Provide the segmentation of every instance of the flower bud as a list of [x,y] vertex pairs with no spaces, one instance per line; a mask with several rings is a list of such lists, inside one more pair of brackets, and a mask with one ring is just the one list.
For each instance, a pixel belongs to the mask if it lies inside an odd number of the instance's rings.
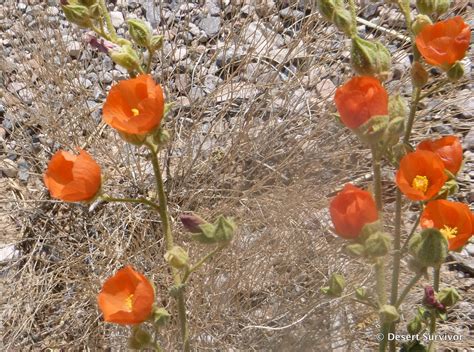
[[413,335],[419,333],[421,330],[423,326],[422,325],[421,319],[417,314],[407,325],[407,331],[408,333]]
[[368,293],[366,289],[367,288],[361,287],[355,289],[355,294],[356,298],[362,301],[364,301],[368,299],[369,297]]
[[148,48],[150,45],[152,36],[151,29],[148,23],[138,19],[128,19],[127,22],[129,30],[130,35],[136,44],[140,46]]
[[456,304],[461,298],[461,297],[455,288],[445,288],[438,292],[437,297],[438,301],[446,307],[452,306]]
[[356,243],[352,243],[354,244],[350,244],[345,247],[346,250],[349,254],[354,256],[357,257],[363,256],[365,252],[365,248],[362,244]]
[[383,139],[386,133],[389,121],[389,115],[378,115],[374,116],[369,120],[354,130],[355,134],[364,142],[369,145],[375,145]]
[[391,59],[389,51],[378,41],[373,42],[365,40],[357,36],[352,38],[351,57],[351,62],[354,69],[359,75],[378,76],[381,78],[386,79],[390,70],[391,64]]
[[145,141],[147,137],[147,135],[146,134],[142,135],[136,134],[131,134],[119,131],[118,132],[119,134],[122,139],[129,143],[138,146],[142,146]]
[[127,45],[123,45],[118,51],[113,50],[110,54],[111,59],[117,64],[125,68],[130,72],[135,70],[140,66],[140,61],[138,56],[135,50],[131,46]]
[[416,6],[419,12],[425,15],[430,15],[434,13],[440,15],[447,11],[448,10],[450,5],[450,1],[448,0],[416,0]]
[[430,286],[426,286],[424,289],[424,294],[423,303],[426,307],[438,310],[438,311],[443,312],[445,311],[445,306],[437,300],[434,289]]
[[187,231],[193,233],[201,233],[200,225],[207,223],[206,221],[197,215],[193,213],[189,214],[181,214],[180,216],[180,220]]
[[216,221],[212,224],[209,223],[199,224],[200,232],[196,235],[191,238],[203,244],[226,243],[231,241],[236,230],[236,226],[233,220],[220,215]]
[[79,0],[79,2],[80,4],[85,6],[88,7],[92,6],[96,4],[97,4],[98,0]]
[[153,312],[152,311],[152,316],[153,324],[157,327],[162,327],[167,324],[171,316],[170,315],[168,311],[164,308],[155,308]]
[[390,248],[391,238],[388,234],[382,232],[378,232],[373,234],[367,238],[364,244],[365,250],[366,255],[370,257],[376,257],[385,256],[388,252]]
[[70,22],[75,24],[81,27],[86,28],[90,27],[92,24],[89,12],[89,10],[86,6],[75,4],[71,4],[67,5],[62,5],[62,8],[66,17]]
[[148,347],[152,341],[152,338],[148,331],[145,330],[139,326],[135,326],[132,330],[131,337],[130,335],[129,342],[129,347],[132,349],[142,350]]
[[189,266],[189,258],[188,254],[182,247],[178,246],[173,246],[172,248],[165,253],[164,257],[167,263],[171,266],[177,269],[181,269],[185,268]]
[[438,229],[434,228],[426,228],[421,233],[414,235],[409,244],[410,249],[415,258],[422,266],[429,267],[438,267],[443,263],[448,253],[448,242]]
[[332,274],[328,282],[328,286],[321,288],[321,291],[326,294],[335,297],[339,297],[342,293],[345,287],[345,280],[343,276],[343,275],[335,273],[336,274]]
[[415,36],[419,34],[426,25],[431,25],[432,23],[431,19],[427,16],[422,14],[415,16],[415,19],[412,24],[412,29],[413,33]]
[[389,305],[384,305],[380,308],[379,312],[382,322],[387,323],[391,323],[397,321],[399,318],[399,314],[395,306]]
[[335,24],[337,28],[344,32],[345,34],[350,35],[353,31],[353,26],[351,14],[348,10],[344,8],[344,2],[341,0],[319,0],[318,3],[318,9],[320,13],[326,20]]
[[452,82],[456,82],[461,78],[463,77],[464,73],[464,68],[461,62],[459,61],[458,61],[453,65],[451,67],[447,72],[448,79]]
[[159,35],[154,35],[151,37],[150,44],[150,49],[153,51],[159,50],[162,46],[163,42],[163,36]]
[[428,79],[429,76],[427,71],[426,71],[421,63],[417,61],[415,61],[412,66],[411,69],[411,74],[412,80],[415,86],[419,88],[421,88],[427,83]]

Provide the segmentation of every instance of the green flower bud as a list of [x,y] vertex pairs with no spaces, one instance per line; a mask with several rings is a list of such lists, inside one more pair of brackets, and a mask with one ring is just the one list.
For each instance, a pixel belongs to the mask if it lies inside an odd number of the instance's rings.
[[171,266],[177,269],[181,269],[185,268],[189,266],[189,258],[188,254],[182,247],[178,246],[173,246],[172,248],[165,253],[164,257],[167,263]]
[[416,6],[419,12],[426,15],[430,15],[434,13],[440,15],[444,13],[448,10],[450,5],[450,1],[448,0],[416,0]]
[[163,36],[159,35],[154,35],[151,37],[150,44],[150,49],[153,51],[159,50],[162,46],[163,42]]
[[427,25],[431,25],[432,23],[431,19],[427,16],[422,14],[416,16],[415,19],[412,24],[412,30],[415,36],[419,34],[423,28]]
[[386,79],[390,70],[391,64],[391,57],[389,51],[380,42],[376,41],[374,42],[365,40],[357,36],[352,38],[351,57],[351,62],[354,69],[359,75],[378,76],[381,78]]
[[419,316],[415,316],[407,325],[407,332],[410,334],[416,334],[421,331],[422,327],[423,327],[422,324],[421,320]]
[[151,42],[152,34],[151,29],[149,24],[141,20],[137,19],[128,19],[127,22],[129,30],[130,35],[136,44],[143,47],[149,47]]
[[365,250],[366,255],[370,257],[376,257],[385,256],[388,252],[390,248],[391,241],[391,237],[387,234],[382,232],[377,233],[373,234],[367,238],[364,244]]
[[363,124],[354,130],[354,133],[365,143],[369,145],[375,145],[379,142],[384,138],[389,121],[389,115],[376,115],[378,116],[373,116],[367,121]]
[[90,16],[89,9],[83,5],[73,4],[67,5],[62,5],[62,8],[67,19],[72,23],[84,28],[89,28],[92,24]]
[[335,24],[337,28],[344,32],[345,34],[350,35],[353,31],[353,27],[352,18],[350,13],[344,6],[344,2],[341,0],[318,0],[318,9],[320,13],[326,20]]
[[459,294],[455,288],[444,288],[437,293],[437,300],[442,304],[447,307],[455,305],[461,298],[460,294]]
[[342,7],[337,7],[333,19],[333,23],[335,24],[337,28],[343,32],[348,36],[351,36],[354,30],[352,19],[352,17],[349,11]]
[[364,301],[368,299],[368,293],[366,289],[367,288],[361,287],[356,289],[355,290],[355,294],[356,298],[362,301]]
[[378,219],[377,221],[370,223],[365,224],[362,228],[361,233],[362,234],[358,237],[363,240],[367,239],[370,236],[383,230],[383,228],[382,224]]
[[135,51],[131,46],[127,45],[123,45],[118,51],[111,51],[110,56],[113,61],[117,64],[125,68],[130,72],[135,70],[139,67],[140,63],[140,59]]
[[421,266],[428,267],[438,267],[443,263],[448,253],[448,242],[438,229],[434,228],[427,228],[420,233],[413,236],[409,243],[409,247],[415,259],[419,262]]
[[152,318],[153,324],[157,327],[162,327],[167,324],[171,316],[168,311],[164,308],[155,308],[152,313]]
[[365,247],[361,244],[357,243],[353,243],[346,246],[345,248],[348,253],[356,257],[359,257],[364,255]]
[[389,99],[388,107],[390,120],[393,120],[399,117],[406,118],[408,109],[407,108],[407,103],[405,99],[399,94],[395,94],[397,95],[390,96]]
[[139,146],[143,145],[147,137],[147,135],[131,134],[119,131],[118,133],[122,139],[131,144]]
[[225,243],[230,242],[233,237],[236,227],[234,221],[230,218],[226,218],[221,215],[213,224],[209,223],[200,224],[199,226],[200,230],[199,234],[193,236],[192,239],[204,244]]
[[321,288],[321,291],[326,294],[335,297],[339,297],[342,293],[346,285],[345,282],[343,275],[337,273],[333,273],[335,274],[332,274],[328,282],[328,286]]
[[423,87],[427,82],[429,77],[428,73],[420,62],[416,61],[412,64],[411,70],[411,74],[412,80],[415,86],[419,88]]
[[142,350],[148,347],[152,341],[152,338],[148,331],[145,330],[139,326],[134,326],[131,335],[129,339],[129,347],[132,349]]
[[399,318],[399,314],[395,306],[389,305],[384,305],[380,308],[379,312],[382,322],[387,323],[391,323],[397,321]]
[[79,3],[84,6],[89,7],[97,4],[98,2],[98,0],[79,0]]
[[452,82],[456,82],[461,78],[463,77],[464,73],[464,68],[461,62],[458,61],[453,65],[451,67],[447,72],[448,79]]

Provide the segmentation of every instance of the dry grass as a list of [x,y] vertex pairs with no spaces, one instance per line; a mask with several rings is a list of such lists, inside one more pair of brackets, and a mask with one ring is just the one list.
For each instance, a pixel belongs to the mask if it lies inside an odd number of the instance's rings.
[[[325,71],[340,71],[339,84],[351,75],[347,60],[339,59],[346,48],[334,39],[335,33],[314,13],[291,25],[294,33],[284,52],[253,51],[235,55],[218,70],[222,80],[217,89],[196,99],[191,95],[189,106],[175,106],[165,122],[173,137],[173,142],[162,154],[172,218],[184,211],[197,211],[210,220],[220,213],[234,216],[239,224],[239,231],[232,245],[193,277],[187,289],[187,299],[194,349],[199,350],[255,350],[290,351],[371,350],[375,348],[373,317],[361,306],[347,305],[349,296],[331,302],[318,291],[330,274],[337,271],[347,274],[350,283],[371,282],[369,269],[341,253],[341,242],[329,234],[326,211],[329,196],[345,182],[357,180],[360,185],[367,186],[367,151],[334,121],[330,91],[323,97],[315,88]],[[71,150],[83,145],[102,165],[106,177],[104,188],[110,195],[154,197],[152,171],[143,149],[128,146],[108,128],[103,129],[97,118],[100,114],[86,102],[95,92],[81,86],[77,80],[92,62],[86,60],[72,61],[64,51],[70,36],[76,36],[78,31],[59,32],[39,15],[34,33],[17,21],[15,32],[25,34],[16,45],[19,61],[12,63],[0,57],[0,67],[8,79],[25,83],[34,93],[34,102],[30,106],[6,89],[4,97],[10,114],[23,117],[8,137],[17,143],[13,151],[30,164],[31,179],[27,186],[12,179],[2,183],[1,219],[10,232],[5,242],[16,242],[21,256],[1,268],[4,282],[1,314],[3,350],[39,350],[47,347],[65,350],[119,350],[125,343],[129,330],[101,322],[95,299],[102,281],[124,264],[132,263],[156,283],[159,303],[174,312],[173,303],[166,292],[171,283],[164,263],[160,222],[156,214],[141,206],[118,204],[99,204],[93,207],[52,201],[42,185],[40,175],[52,153],[60,147]],[[226,47],[238,47],[249,39],[242,29],[252,20],[238,17],[226,20],[222,30],[226,45],[205,62],[199,48],[189,48],[192,66],[181,69],[170,61],[180,41],[176,36],[158,58],[155,77],[166,85],[169,101],[186,95],[176,83],[179,75],[186,75],[189,81],[204,84],[205,76]],[[190,249],[192,257],[197,258],[205,249],[191,242],[175,220],[177,242]],[[173,319],[162,339],[167,351],[176,346],[177,327]],[[454,89],[441,103],[439,111],[453,117],[451,106],[456,93]],[[263,63],[264,72],[253,72],[250,76],[267,78],[240,82],[253,63]],[[449,326],[459,327],[466,338],[470,338],[461,311]],[[395,91],[408,82],[408,73],[403,73],[401,81],[391,87]],[[426,126],[420,123],[416,126],[419,137],[427,132]],[[57,46],[51,51],[50,37],[56,37]],[[401,61],[406,53],[394,56],[395,62]],[[32,134],[39,134],[39,141],[32,141]],[[472,294],[465,297],[472,308]],[[271,18],[261,19],[262,27]]]

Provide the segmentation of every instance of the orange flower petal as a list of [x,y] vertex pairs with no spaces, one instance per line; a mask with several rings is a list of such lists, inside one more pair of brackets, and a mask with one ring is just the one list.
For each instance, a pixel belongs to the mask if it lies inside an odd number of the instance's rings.
[[449,246],[449,250],[458,250],[467,243],[472,235],[474,230],[473,215],[469,208],[466,204],[441,199],[429,202],[423,211],[420,221],[421,228],[436,228],[441,230],[447,227],[456,230],[455,237],[448,239]]
[[137,272],[130,266],[126,266],[109,279],[103,284],[102,289],[98,296],[98,304],[104,316],[105,321],[126,325],[132,325],[141,323],[147,319],[151,313],[155,295],[153,287],[149,281],[141,274]]
[[443,162],[445,166],[452,174],[456,175],[461,167],[463,159],[463,153],[461,144],[459,138],[455,136],[447,136],[434,140],[427,140],[423,141],[417,146],[417,150],[426,150],[431,151],[435,153],[440,157]]
[[103,108],[103,118],[106,123],[117,130],[123,133],[144,135],[149,133],[159,126],[164,113],[164,98],[162,88],[154,82],[150,75],[141,75],[132,79],[122,81],[111,88]]
[[44,182],[52,197],[66,201],[87,201],[93,199],[100,189],[101,185],[101,170],[99,166],[91,156],[83,150],[79,150],[79,156],[63,151],[58,151],[51,159],[43,176]]
[[448,66],[453,64],[464,57],[469,45],[471,33],[469,26],[465,23],[461,17],[458,16],[453,18],[438,22],[431,25],[426,25],[416,37],[416,44],[418,49],[427,62],[435,66]]
[[378,115],[388,115],[388,95],[378,79],[373,77],[365,76],[354,77],[342,86],[337,89],[335,95],[335,102],[342,121],[346,127],[354,129],[366,122],[372,117]]
[[341,237],[350,239],[358,237],[362,229],[365,224],[375,222],[378,218],[378,214],[373,196],[369,192],[359,189],[351,184],[347,184],[342,191],[337,194],[335,198],[331,201],[329,209],[332,221],[334,225],[336,233]]
[[[423,150],[418,150],[404,156],[400,162],[399,168],[396,174],[396,183],[402,193],[410,199],[413,200],[428,200],[434,197],[441,189],[448,178],[444,171],[445,167],[440,157],[436,154],[432,152]],[[413,181],[417,176],[426,177],[428,180],[428,185],[427,190],[423,192],[413,187]]]

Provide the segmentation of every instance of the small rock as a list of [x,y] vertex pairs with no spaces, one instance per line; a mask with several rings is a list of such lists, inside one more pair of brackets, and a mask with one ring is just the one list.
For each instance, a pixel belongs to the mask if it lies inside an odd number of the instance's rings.
[[82,46],[80,42],[75,41],[71,41],[73,42],[68,43],[67,47],[67,51],[70,57],[77,59],[79,56],[80,55]]
[[0,143],[5,141],[6,135],[6,130],[2,127],[0,127]]
[[336,87],[332,81],[328,79],[324,79],[322,80],[316,84],[316,89],[323,99],[327,99],[331,97],[334,94]]
[[279,11],[280,16],[285,19],[295,21],[302,19],[304,17],[304,13],[298,10],[293,9],[289,7],[288,7]]
[[20,97],[26,104],[31,105],[33,101],[34,95],[31,89],[26,88],[19,91],[18,94]]
[[472,243],[468,244],[465,248],[465,249],[470,256],[474,256],[474,243]]
[[186,58],[187,56],[187,51],[186,47],[181,47],[174,51],[173,57],[173,61],[176,62],[180,61]]
[[471,127],[468,134],[464,137],[463,142],[464,145],[467,150],[474,150],[474,127]]
[[23,12],[25,12],[27,8],[27,4],[23,3],[18,3],[17,8],[19,10]]
[[216,36],[220,31],[221,21],[220,17],[205,17],[199,22],[199,26],[209,37]]
[[118,11],[114,11],[110,12],[110,15],[112,23],[115,28],[119,28],[124,22],[124,18],[122,12]]
[[441,134],[442,135],[449,135],[454,134],[454,131],[452,127],[451,126],[445,125],[444,124],[442,125],[434,126],[432,129],[436,132]]
[[59,14],[59,10],[58,8],[54,6],[51,6],[47,8],[46,13],[50,16],[57,16]]
[[8,83],[7,90],[15,93],[26,87],[25,83],[21,82],[13,82],[9,84]]
[[1,161],[0,162],[0,170],[4,176],[11,178],[15,178],[18,174],[18,169],[17,165],[14,161],[7,158]]
[[174,106],[179,108],[180,107],[189,107],[190,105],[190,101],[188,97],[184,96],[179,96],[181,97],[177,97],[174,101]]
[[0,262],[4,262],[13,259],[19,255],[19,253],[16,249],[14,244],[2,244],[0,250]]

